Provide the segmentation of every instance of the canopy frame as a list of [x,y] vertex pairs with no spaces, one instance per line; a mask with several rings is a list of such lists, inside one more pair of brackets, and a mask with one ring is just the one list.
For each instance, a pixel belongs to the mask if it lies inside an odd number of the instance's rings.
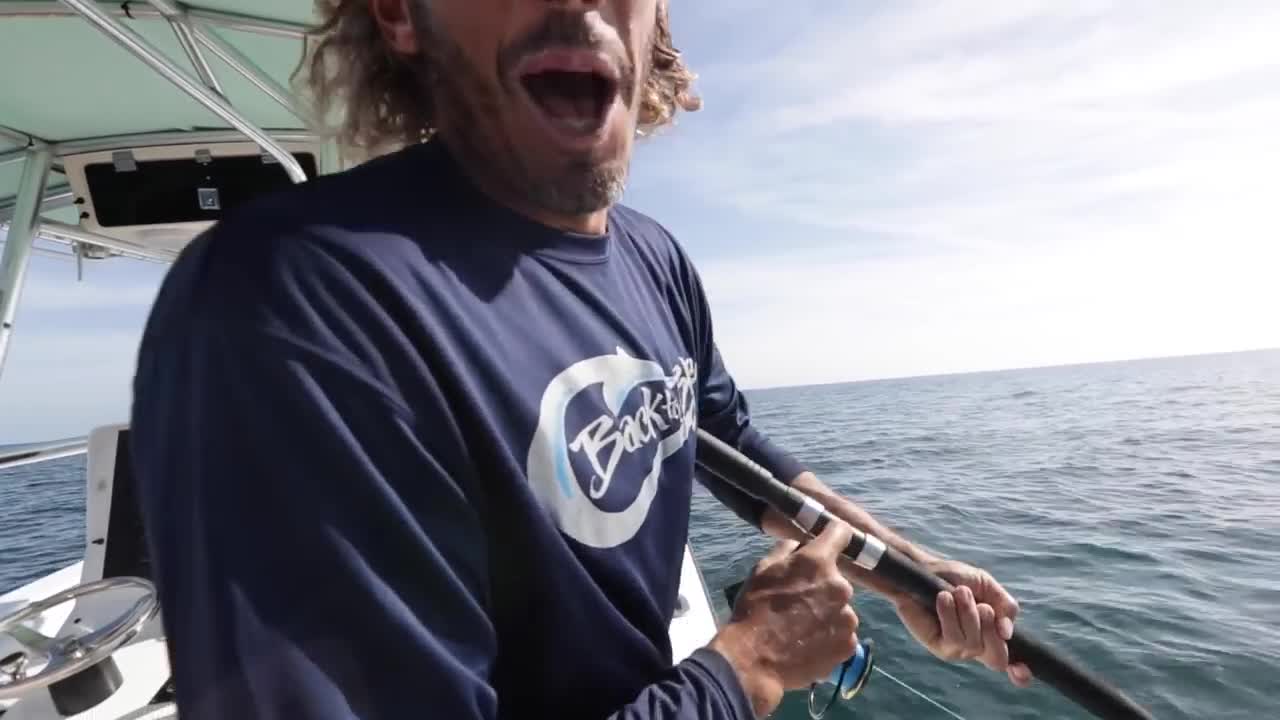
[[[26,161],[31,148],[53,148],[53,170],[59,170],[59,158],[71,154],[177,143],[211,143],[232,142],[248,138],[277,160],[295,183],[307,180],[298,162],[278,142],[316,142],[316,133],[294,129],[270,130],[260,128],[239,114],[222,93],[215,78],[200,68],[209,68],[201,49],[211,52],[260,91],[304,122],[308,119],[287,90],[258,67],[251,59],[212,30],[213,26],[293,39],[305,38],[308,28],[301,24],[227,12],[169,0],[148,0],[148,4],[127,0],[121,3],[86,0],[56,0],[44,1],[0,0],[0,17],[80,17],[125,48],[202,105],[231,124],[234,130],[163,131],[51,142],[22,129],[0,126],[0,136],[21,147],[0,153],[0,166]],[[202,78],[196,80],[118,19],[162,18],[169,22]],[[168,253],[156,253],[92,233],[63,224],[36,220],[39,236],[59,241],[81,242],[118,252],[128,245],[127,254],[165,261],[173,259]],[[66,184],[50,187],[40,206],[41,211],[59,209],[75,202]],[[16,196],[0,197],[0,226],[11,222],[18,201]]]
[[0,257],[0,374],[2,374],[18,305],[25,281],[26,272],[38,230],[38,219],[41,203],[53,161],[53,151],[47,146],[28,149],[3,253]]
[[[190,18],[199,22],[231,29],[294,39],[303,39],[311,29],[301,24],[208,8],[193,4],[179,2],[173,4],[183,9]],[[59,0],[50,0],[38,2],[26,0],[0,0],[0,17],[74,17],[79,13],[62,5]],[[137,1],[112,2],[105,1],[97,3],[101,9],[115,17],[129,17],[137,19],[162,17],[163,13],[158,9]]]
[[289,152],[235,109],[227,99],[192,77],[138,33],[101,9],[95,0],[60,0],[74,10],[102,33],[123,47],[185,93],[257,144],[278,161],[295,183],[305,182],[308,178],[301,166]]
[[[62,183],[57,185],[46,185],[45,192],[40,204],[41,211],[55,210],[73,204],[74,197],[69,185]],[[0,198],[0,224],[6,224],[11,221],[17,206],[17,197],[13,196],[8,198]],[[24,156],[29,152],[25,150],[21,152]]]
[[[9,226],[0,261],[0,375],[4,367],[17,308],[37,237],[70,245],[79,259],[83,245],[100,248],[111,254],[166,263],[176,259],[170,250],[151,248],[95,233],[74,225],[43,218],[40,213],[73,205],[77,201],[67,184],[48,185],[51,171],[61,171],[61,158],[73,154],[179,143],[218,143],[250,140],[276,161],[295,184],[308,179],[300,164],[281,142],[316,142],[316,133],[295,129],[267,130],[251,122],[228,100],[204,53],[209,51],[261,92],[305,123],[307,119],[287,90],[215,31],[215,27],[304,41],[311,28],[301,24],[208,8],[173,0],[102,2],[95,0],[0,0],[0,18],[78,17],[136,57],[142,63],[231,126],[233,130],[179,130],[50,141],[22,128],[0,126],[0,138],[18,147],[0,153],[0,166],[21,162],[25,163],[16,195],[0,198],[0,226]],[[167,21],[196,72],[196,78],[120,19],[158,18]]]

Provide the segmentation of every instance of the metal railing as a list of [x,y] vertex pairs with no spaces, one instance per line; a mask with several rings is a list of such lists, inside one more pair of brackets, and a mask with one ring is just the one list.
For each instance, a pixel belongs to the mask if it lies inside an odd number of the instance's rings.
[[[234,134],[252,141],[276,161],[295,184],[309,180],[299,161],[280,143],[288,141],[248,120],[225,96],[203,53],[210,51],[267,96],[301,119],[304,115],[284,87],[206,25],[302,40],[309,29],[303,25],[202,8],[175,0],[127,0],[118,3],[93,0],[61,0],[51,2],[0,0],[0,17],[79,17],[234,129]],[[78,260],[80,246],[93,246],[123,255],[170,263],[174,254],[162,249],[145,248],[66,224],[40,218],[46,199],[52,204],[73,202],[70,192],[59,186],[53,194],[46,186],[50,170],[59,169],[59,157],[79,149],[116,143],[127,138],[87,138],[55,143],[32,135],[29,130],[0,126],[0,137],[17,146],[0,152],[0,164],[25,161],[24,179],[15,198],[0,198],[0,222],[8,223],[7,237],[0,260],[0,368],[2,372],[27,263],[37,237],[71,243]],[[125,22],[143,17],[152,17],[168,21],[197,73],[195,78]],[[223,132],[149,133],[131,138],[168,135],[189,140]]]
[[88,449],[88,437],[70,439],[21,445],[5,448],[0,448],[0,470],[44,462],[71,456],[86,454]]
[[73,9],[95,28],[132,54],[155,72],[174,84],[183,92],[198,102],[225,122],[241,132],[278,161],[292,180],[298,183],[305,182],[307,177],[302,167],[290,153],[238,111],[223,97],[198,80],[192,77],[142,36],[102,9],[95,0],[60,0],[63,4]]
[[[201,7],[197,4],[178,3],[194,19],[230,29],[272,36],[291,38],[302,38],[309,28],[296,23]],[[0,17],[22,17],[31,18],[70,17],[77,14],[55,0],[40,1],[32,0],[0,0]],[[149,19],[162,17],[162,13],[142,0],[120,2],[114,0],[100,3],[103,10],[117,17],[136,19]]]

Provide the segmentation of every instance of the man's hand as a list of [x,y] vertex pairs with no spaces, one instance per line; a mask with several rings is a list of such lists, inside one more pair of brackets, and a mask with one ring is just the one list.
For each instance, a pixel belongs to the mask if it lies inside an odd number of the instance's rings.
[[[875,575],[842,560],[842,569],[852,578],[891,598],[907,630],[935,656],[950,661],[976,659],[994,671],[1006,673],[1012,683],[1019,687],[1029,687],[1033,676],[1025,664],[1008,662],[1007,638],[1011,637],[1018,608],[1016,600],[988,573],[960,562],[941,560],[893,533],[857,504],[839,495],[811,473],[802,473],[791,485],[817,500],[833,514],[856,528],[875,536],[957,587],[953,592],[940,593],[933,608],[923,608],[915,599],[900,592]],[[762,520],[763,528],[773,536],[804,540],[805,535],[795,524],[773,509],[769,509]]]
[[1032,676],[1028,668],[1020,663],[1009,663],[1007,640],[1012,636],[1014,621],[1019,609],[1015,599],[987,572],[956,561],[937,561],[926,564],[926,568],[956,586],[955,591],[938,593],[934,608],[926,608],[913,598],[898,595],[893,598],[899,616],[910,633],[935,656],[948,661],[977,660],[993,671],[1006,673],[1012,683],[1020,687],[1030,686]]
[[767,716],[777,706],[784,691],[802,688],[827,675],[856,651],[857,617],[850,603],[854,588],[837,567],[837,559],[852,537],[852,529],[842,522],[833,522],[816,538],[802,548],[793,540],[783,540],[758,564],[740,592],[731,619],[708,645],[726,658],[735,669],[758,717]]

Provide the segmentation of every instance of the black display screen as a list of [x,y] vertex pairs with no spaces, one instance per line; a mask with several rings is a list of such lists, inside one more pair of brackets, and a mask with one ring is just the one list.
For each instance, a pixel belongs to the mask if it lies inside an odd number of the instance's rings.
[[[293,182],[279,163],[265,162],[260,155],[209,157],[206,162],[198,162],[196,158],[137,161],[133,169],[119,170],[112,161],[85,165],[85,173],[98,225],[104,227],[216,221],[226,212],[261,195],[289,187]],[[295,157],[309,178],[317,176],[317,159],[310,153],[295,153]]]

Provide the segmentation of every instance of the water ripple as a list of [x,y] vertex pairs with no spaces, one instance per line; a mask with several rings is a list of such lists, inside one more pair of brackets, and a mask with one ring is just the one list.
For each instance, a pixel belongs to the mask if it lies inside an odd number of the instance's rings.
[[[1130,691],[1162,719],[1272,717],[1280,656],[1280,466],[1280,353],[1272,352],[831,386],[753,392],[754,407],[772,410],[760,424],[814,467],[830,483],[863,500],[883,521],[924,545],[991,568],[1021,599],[1024,624]],[[858,602],[864,635],[874,635],[889,671],[968,718],[1085,718],[1084,714],[1045,688],[1019,692],[984,669],[944,665],[920,651],[885,605],[864,598]],[[709,553],[708,581],[713,585],[739,580],[768,544],[755,538],[744,544],[742,524],[711,503],[695,511],[694,542],[701,556]],[[881,720],[940,717],[940,712],[890,684],[873,684],[853,707],[833,715]],[[802,699],[789,697],[778,718],[806,718]]]

